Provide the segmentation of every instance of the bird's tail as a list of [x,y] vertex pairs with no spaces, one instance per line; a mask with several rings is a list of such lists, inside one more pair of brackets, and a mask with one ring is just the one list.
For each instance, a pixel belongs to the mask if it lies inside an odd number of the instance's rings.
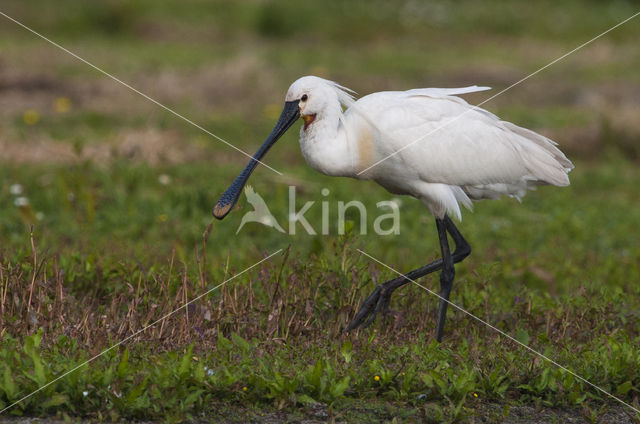
[[503,123],[508,130],[520,136],[520,142],[514,144],[520,154],[523,161],[531,173],[532,186],[537,183],[542,182],[559,186],[565,186],[569,185],[568,173],[575,167],[572,163],[557,146],[554,141],[535,132],[508,122],[503,121]]

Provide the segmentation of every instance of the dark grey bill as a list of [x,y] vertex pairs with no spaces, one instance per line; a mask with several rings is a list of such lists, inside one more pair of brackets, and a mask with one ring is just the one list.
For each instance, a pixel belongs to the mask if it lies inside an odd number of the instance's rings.
[[251,174],[259,162],[276,141],[287,131],[300,116],[300,113],[298,105],[299,101],[286,101],[281,115],[271,133],[249,162],[245,168],[222,195],[215,205],[212,212],[217,219],[223,219],[230,211],[236,203],[241,193]]

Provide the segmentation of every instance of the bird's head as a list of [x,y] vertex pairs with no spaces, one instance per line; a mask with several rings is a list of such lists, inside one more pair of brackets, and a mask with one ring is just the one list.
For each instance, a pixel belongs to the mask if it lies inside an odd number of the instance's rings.
[[275,143],[293,124],[301,116],[305,123],[303,128],[306,130],[313,122],[321,119],[330,106],[340,107],[340,105],[349,105],[353,102],[353,98],[347,89],[334,82],[313,76],[305,76],[295,81],[290,87],[286,95],[284,108],[278,121],[270,134],[252,158],[246,167],[223,194],[213,208],[213,215],[219,219],[223,219],[230,211],[237,201],[249,177],[259,162],[266,153]]
[[301,117],[305,122],[303,130],[305,130],[317,119],[321,119],[331,107],[340,107],[340,104],[352,104],[353,98],[348,92],[349,90],[332,81],[314,76],[306,76],[298,79],[289,87],[285,100],[288,102],[297,101]]

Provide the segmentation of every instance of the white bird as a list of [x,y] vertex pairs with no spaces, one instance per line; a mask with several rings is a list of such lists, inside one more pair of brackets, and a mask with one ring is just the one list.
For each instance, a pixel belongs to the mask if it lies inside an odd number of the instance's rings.
[[[313,76],[305,76],[294,82],[286,94],[284,110],[272,132],[247,166],[215,205],[212,213],[219,219],[224,218],[234,205],[255,166],[268,150],[300,116],[305,121],[300,131],[300,144],[303,155],[310,166],[323,174],[375,181],[392,193],[409,195],[421,200],[435,217],[442,255],[441,259],[377,286],[375,290],[363,303],[347,330],[370,324],[381,309],[386,313],[392,292],[409,281],[440,269],[441,292],[436,328],[436,340],[442,339],[448,301],[455,273],[454,265],[470,254],[471,250],[449,216],[461,219],[460,204],[470,209],[474,200],[497,198],[504,195],[520,199],[528,189],[547,184],[559,186],[569,186],[568,172],[574,167],[552,140],[534,132],[502,120],[490,112],[470,105],[456,95],[485,90],[489,87],[429,88],[373,93],[355,101],[350,90],[334,82]],[[447,231],[455,242],[455,251],[450,253]]]

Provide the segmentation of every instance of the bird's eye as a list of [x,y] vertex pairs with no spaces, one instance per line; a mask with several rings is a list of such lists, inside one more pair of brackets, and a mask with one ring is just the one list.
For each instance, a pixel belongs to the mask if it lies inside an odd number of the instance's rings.
[[305,102],[306,100],[307,102],[308,97],[308,96],[309,95],[305,94],[301,97],[301,101]]

